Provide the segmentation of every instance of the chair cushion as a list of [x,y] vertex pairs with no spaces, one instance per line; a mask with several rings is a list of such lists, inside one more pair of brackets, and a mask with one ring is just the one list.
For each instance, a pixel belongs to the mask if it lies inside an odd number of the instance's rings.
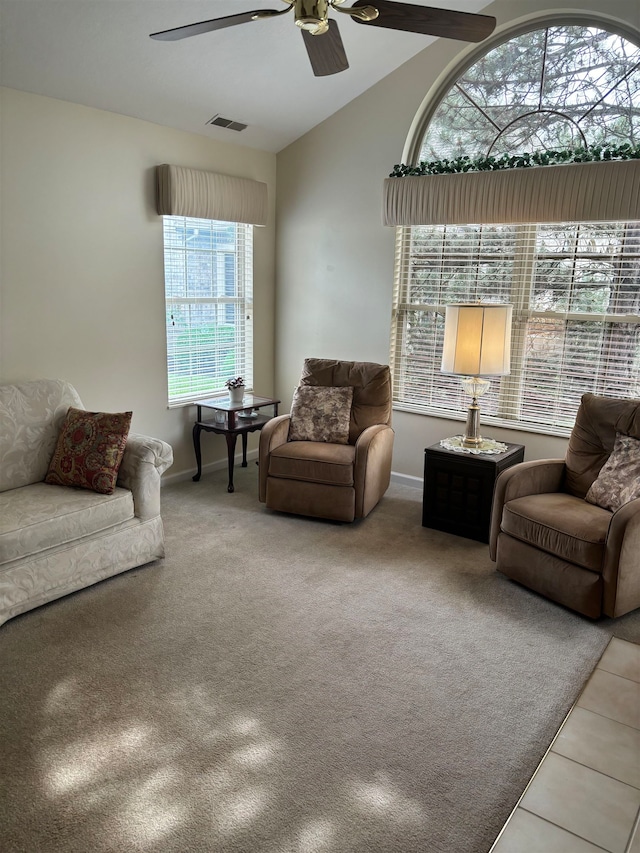
[[598,618],[602,613],[603,591],[604,583],[602,573],[586,570],[501,532],[497,541],[498,570],[519,583],[571,609],[594,619]]
[[605,543],[612,514],[608,511],[573,496],[562,493],[547,493],[520,497],[507,502],[504,506],[501,527],[503,531],[511,536],[567,561],[597,572],[602,570]]
[[613,450],[617,432],[640,439],[640,400],[621,399],[584,394],[576,416],[576,420],[570,438],[566,458],[566,465],[564,489],[568,493],[583,499]]
[[355,447],[351,445],[331,444],[323,442],[299,441],[289,441],[274,449],[269,456],[269,476],[333,485],[353,486],[354,476]]
[[323,484],[273,477],[269,477],[266,490],[266,506],[277,511],[349,523],[355,521],[355,489],[328,484]]
[[618,433],[613,451],[586,495],[586,501],[614,512],[626,503],[640,497],[640,440]]
[[289,441],[311,441],[348,444],[351,407],[353,396],[353,387],[298,386],[294,394],[290,416]]
[[349,442],[354,445],[358,437],[367,427],[379,424],[390,424],[392,411],[391,379],[389,366],[370,362],[344,361],[314,358],[306,358],[299,385],[344,387],[349,386],[354,387],[349,433]]
[[118,487],[108,496],[84,490],[41,483],[37,483],[0,493],[0,563],[20,559],[110,528],[134,517],[133,495],[129,490]]

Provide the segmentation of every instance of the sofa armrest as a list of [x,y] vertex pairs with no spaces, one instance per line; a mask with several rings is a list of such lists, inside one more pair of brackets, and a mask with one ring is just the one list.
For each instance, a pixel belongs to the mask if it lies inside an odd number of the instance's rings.
[[603,571],[604,588],[603,605],[603,612],[610,617],[620,616],[640,606],[640,562],[638,556],[640,552],[640,497],[620,507],[612,516],[606,543]]
[[503,508],[505,503],[516,498],[534,494],[553,493],[561,490],[565,467],[564,459],[542,459],[519,463],[503,471],[499,476],[496,482],[492,506],[490,536],[490,558],[495,562],[497,541],[500,530]]
[[289,433],[290,415],[284,414],[273,418],[267,422],[260,433],[259,450],[259,502],[266,502],[266,486],[268,474],[269,462],[269,454],[277,447],[287,442]]
[[354,486],[356,495],[355,518],[365,517],[378,502],[389,486],[391,469],[394,434],[393,429],[384,423],[367,427],[360,435],[355,443]]
[[123,457],[118,474],[118,485],[130,490],[133,494],[135,515],[143,519],[149,519],[160,515],[160,486],[162,473],[169,468],[173,461],[173,452],[171,446],[162,440],[139,434],[130,433],[127,440]]

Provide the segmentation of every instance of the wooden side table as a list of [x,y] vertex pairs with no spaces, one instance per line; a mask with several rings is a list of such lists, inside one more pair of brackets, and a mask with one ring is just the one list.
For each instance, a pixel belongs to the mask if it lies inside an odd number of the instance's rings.
[[425,449],[423,504],[423,526],[484,542],[489,542],[491,511],[495,482],[498,475],[505,469],[524,460],[524,445],[507,443],[507,451],[497,454],[470,454],[448,450],[437,444]]
[[[278,406],[281,400],[245,394],[242,403],[231,403],[228,398],[202,400],[197,402],[197,418],[193,428],[193,438],[197,467],[197,472],[192,479],[196,482],[200,480],[202,471],[200,437],[203,430],[225,436],[228,450],[228,492],[234,492],[233,477],[235,450],[238,434],[242,437],[243,458],[242,467],[247,467],[247,433],[261,430],[266,423],[278,414]],[[202,409],[214,410],[213,417],[203,418]],[[260,409],[270,406],[274,408],[272,413],[262,413]]]

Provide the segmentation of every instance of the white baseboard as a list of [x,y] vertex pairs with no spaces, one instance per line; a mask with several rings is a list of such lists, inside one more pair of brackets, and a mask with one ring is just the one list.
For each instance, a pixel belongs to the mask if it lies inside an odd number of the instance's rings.
[[[423,486],[423,479],[419,477],[399,473],[391,471],[391,482],[400,485],[422,490]],[[162,481],[162,485],[167,485],[192,479],[196,471],[195,466],[183,471],[163,476]],[[227,469],[228,462],[225,458],[202,466],[202,475]],[[247,452],[247,461],[255,461],[258,457],[258,450],[254,449]],[[242,456],[238,455],[235,459],[235,465],[240,467],[242,460]]]
[[[193,479],[196,471],[195,462],[193,467],[183,471],[162,476],[162,486]],[[226,458],[202,466],[202,475],[222,470],[226,471],[228,466],[228,462]],[[252,462],[258,459],[258,449],[247,451],[247,462]],[[235,456],[235,466],[240,468],[242,461],[242,454]]]
[[391,471],[391,482],[400,485],[402,485],[421,490],[423,489],[423,478]]

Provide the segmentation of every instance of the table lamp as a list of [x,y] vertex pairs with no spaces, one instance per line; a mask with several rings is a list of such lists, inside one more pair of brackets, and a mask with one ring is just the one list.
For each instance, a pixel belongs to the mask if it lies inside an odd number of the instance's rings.
[[444,339],[441,372],[462,376],[462,387],[473,398],[467,414],[466,430],[461,446],[470,449],[477,448],[483,443],[479,432],[480,422],[480,408],[477,400],[488,390],[491,381],[482,377],[508,375],[510,371],[510,345],[512,310],[512,304],[482,303],[449,304],[446,308]]

